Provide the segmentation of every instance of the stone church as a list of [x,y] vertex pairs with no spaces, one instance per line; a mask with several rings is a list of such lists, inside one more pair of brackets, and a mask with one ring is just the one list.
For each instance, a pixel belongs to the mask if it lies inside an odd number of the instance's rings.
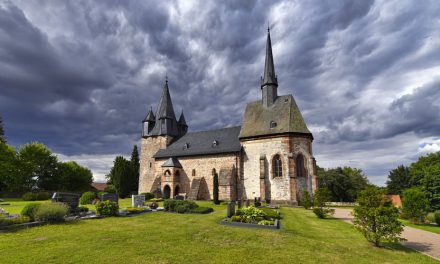
[[209,131],[189,132],[183,111],[178,120],[174,111],[167,80],[155,114],[151,108],[142,123],[141,156],[139,186],[139,193],[150,192],[159,194],[166,198],[182,195],[189,199],[213,200],[213,176],[218,174],[219,184],[219,199],[224,200],[250,199],[259,198],[274,203],[297,204],[303,189],[313,193],[317,187],[316,172],[316,162],[313,156],[312,147],[313,137],[306,124],[292,95],[277,95],[278,83],[274,65],[270,34],[268,29],[264,73],[261,79],[261,99],[247,104],[241,126],[223,128]]

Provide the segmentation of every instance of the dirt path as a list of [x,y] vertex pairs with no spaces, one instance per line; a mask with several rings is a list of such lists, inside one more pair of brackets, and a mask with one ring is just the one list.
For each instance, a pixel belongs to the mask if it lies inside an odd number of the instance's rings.
[[[407,241],[401,243],[405,246],[430,256],[440,261],[440,235],[430,232],[411,227],[405,226],[402,235]],[[345,221],[352,224],[353,215],[351,216],[352,209],[343,209],[335,208],[335,212],[334,217]]]

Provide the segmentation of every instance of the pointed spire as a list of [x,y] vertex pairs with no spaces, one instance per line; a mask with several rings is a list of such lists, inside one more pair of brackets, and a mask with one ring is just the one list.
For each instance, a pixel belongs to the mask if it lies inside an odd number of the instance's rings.
[[178,123],[180,125],[182,125],[187,126],[187,125],[184,115],[183,110],[182,110]]
[[164,86],[162,95],[159,103],[158,108],[156,115],[159,119],[166,118],[172,119],[176,119],[173,107],[169,90],[167,77],[166,76],[166,81]]
[[266,85],[270,85],[270,84],[278,86],[277,79],[277,77],[275,73],[274,63],[273,58],[271,41],[270,34],[270,29],[268,24],[267,42],[266,47],[266,55],[265,64],[264,75],[262,79],[261,86],[262,87]]
[[153,112],[152,107],[150,107],[150,109],[147,115],[143,121],[144,122],[154,122],[155,120],[155,116]]

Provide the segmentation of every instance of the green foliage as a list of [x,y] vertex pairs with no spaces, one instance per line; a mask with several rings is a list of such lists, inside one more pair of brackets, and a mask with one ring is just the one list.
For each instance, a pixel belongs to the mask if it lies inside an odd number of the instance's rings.
[[214,210],[214,209],[210,207],[199,207],[201,206],[194,208],[190,210],[190,213],[201,214],[207,214],[215,211]]
[[69,210],[68,206],[63,203],[42,203],[38,208],[35,214],[35,219],[39,221],[46,221],[51,223],[60,222],[64,221],[64,218],[67,214]]
[[140,194],[145,196],[145,200],[150,200],[156,197],[155,196],[153,193],[148,192],[146,193],[142,193]]
[[132,163],[121,156],[117,156],[112,167],[110,173],[106,176],[114,186],[120,198],[124,198],[128,196],[132,192],[138,190],[134,190],[133,183],[134,180],[133,175],[134,175]]
[[255,197],[254,200],[254,206],[257,207],[261,206],[261,201]]
[[128,207],[127,209],[128,213],[133,214],[141,213],[146,211],[146,209],[139,207]]
[[4,144],[8,143],[6,141],[6,139],[5,134],[3,126],[3,121],[1,116],[0,119],[0,145],[1,143]]
[[50,196],[48,192],[40,192],[36,193],[28,192],[24,194],[23,193],[22,199],[25,201],[40,201],[47,200],[51,197]]
[[424,222],[424,219],[429,209],[429,202],[424,193],[420,189],[414,188],[404,190],[402,200],[402,213],[413,223],[420,223]]
[[[265,219],[266,215],[266,213],[262,210],[252,205],[248,207],[244,207],[240,209],[236,212],[235,216],[238,216],[239,221],[237,222],[253,223],[257,224],[259,222]],[[237,219],[237,217],[233,217],[233,219]]]
[[316,191],[314,197],[314,207],[313,211],[318,218],[324,218],[328,215],[330,214],[334,214],[334,209],[326,208],[326,203],[330,201],[331,197],[331,195],[329,191],[325,188],[320,187]]
[[33,221],[36,219],[36,213],[38,209],[41,204],[39,203],[30,203],[25,205],[21,212],[21,215],[28,217]]
[[59,183],[58,190],[62,191],[77,192],[81,192],[89,190],[91,184],[93,180],[93,175],[90,169],[81,166],[73,161],[68,162],[62,162],[58,164],[58,171],[59,177],[58,181]]
[[138,150],[136,145],[134,145],[130,160],[132,167],[132,171],[133,175],[130,177],[131,183],[131,191],[133,192],[137,192],[138,188],[139,178],[139,174],[140,162],[139,157]]
[[97,193],[97,198],[101,200],[102,200],[102,195],[107,193],[108,192],[101,191]]
[[118,214],[118,210],[119,208],[117,203],[116,202],[112,202],[108,200],[107,201],[99,202],[95,205],[97,214],[103,216],[117,216]]
[[194,209],[198,207],[198,205],[193,201],[168,199],[164,201],[164,209],[167,211],[181,213],[186,213],[190,212]]
[[11,192],[22,192],[21,178],[18,170],[19,166],[18,161],[19,163],[18,156],[14,148],[4,143],[0,143],[0,193]]
[[93,201],[96,197],[94,192],[86,192],[84,193],[83,193],[80,199],[80,203],[81,205],[92,204]]
[[275,221],[273,220],[262,220],[258,222],[258,225],[274,225]]
[[47,200],[51,197],[50,196],[48,192],[39,192],[37,193],[36,194],[36,200],[38,201],[42,201]]
[[435,222],[439,227],[440,225],[440,210],[436,211],[434,214],[434,218]]
[[17,224],[21,224],[30,222],[31,220],[30,218],[26,216],[22,216],[10,218],[8,218],[0,216],[0,227],[3,226],[5,226]]
[[380,246],[381,240],[392,242],[396,242],[401,240],[400,235],[403,230],[403,226],[398,219],[399,214],[398,209],[393,206],[392,202],[384,197],[384,191],[376,188],[371,187],[361,192],[357,201],[359,205],[354,208],[354,225],[364,236],[368,241],[373,243],[376,246]]
[[36,200],[36,196],[35,194],[31,192],[28,192],[22,195],[22,199],[25,201],[34,201]]
[[117,193],[117,191],[115,187],[116,186],[109,184],[111,185],[107,185],[107,187],[103,190],[107,193]]
[[329,215],[333,215],[335,211],[334,209],[322,207],[314,207],[313,209],[313,213],[319,218],[323,219],[327,217]]
[[410,188],[411,187],[410,180],[411,177],[410,172],[410,168],[402,165],[400,165],[395,169],[390,171],[388,177],[388,179],[386,183],[387,184],[388,194],[401,195],[402,195],[404,189]]
[[307,190],[303,190],[301,194],[300,205],[304,207],[306,209],[310,209],[311,206],[312,208],[313,203],[312,198],[310,194]]
[[258,209],[262,210],[266,215],[264,218],[267,220],[280,219],[282,218],[282,217],[280,212],[273,209],[263,207]]
[[89,208],[85,206],[79,206],[75,209],[75,213],[77,214],[81,213],[85,213],[89,211]]
[[213,192],[214,204],[218,205],[219,203],[219,188],[218,175],[214,170],[213,181]]
[[361,169],[354,168],[348,167],[339,167],[332,169],[327,169],[318,168],[318,179],[319,187],[324,187],[328,189],[330,193],[331,197],[331,201],[340,202],[351,202],[355,201],[360,191],[364,189],[370,185],[367,178],[364,174]]
[[435,223],[435,212],[430,212],[432,213],[428,213],[426,216],[426,220],[430,223]]

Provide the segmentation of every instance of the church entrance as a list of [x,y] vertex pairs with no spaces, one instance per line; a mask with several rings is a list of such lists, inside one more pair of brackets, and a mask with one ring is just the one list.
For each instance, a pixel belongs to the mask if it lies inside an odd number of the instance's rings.
[[179,195],[180,189],[178,184],[175,188],[174,196]]
[[165,199],[169,199],[171,194],[171,190],[169,186],[167,185],[165,185],[163,191],[163,196]]

